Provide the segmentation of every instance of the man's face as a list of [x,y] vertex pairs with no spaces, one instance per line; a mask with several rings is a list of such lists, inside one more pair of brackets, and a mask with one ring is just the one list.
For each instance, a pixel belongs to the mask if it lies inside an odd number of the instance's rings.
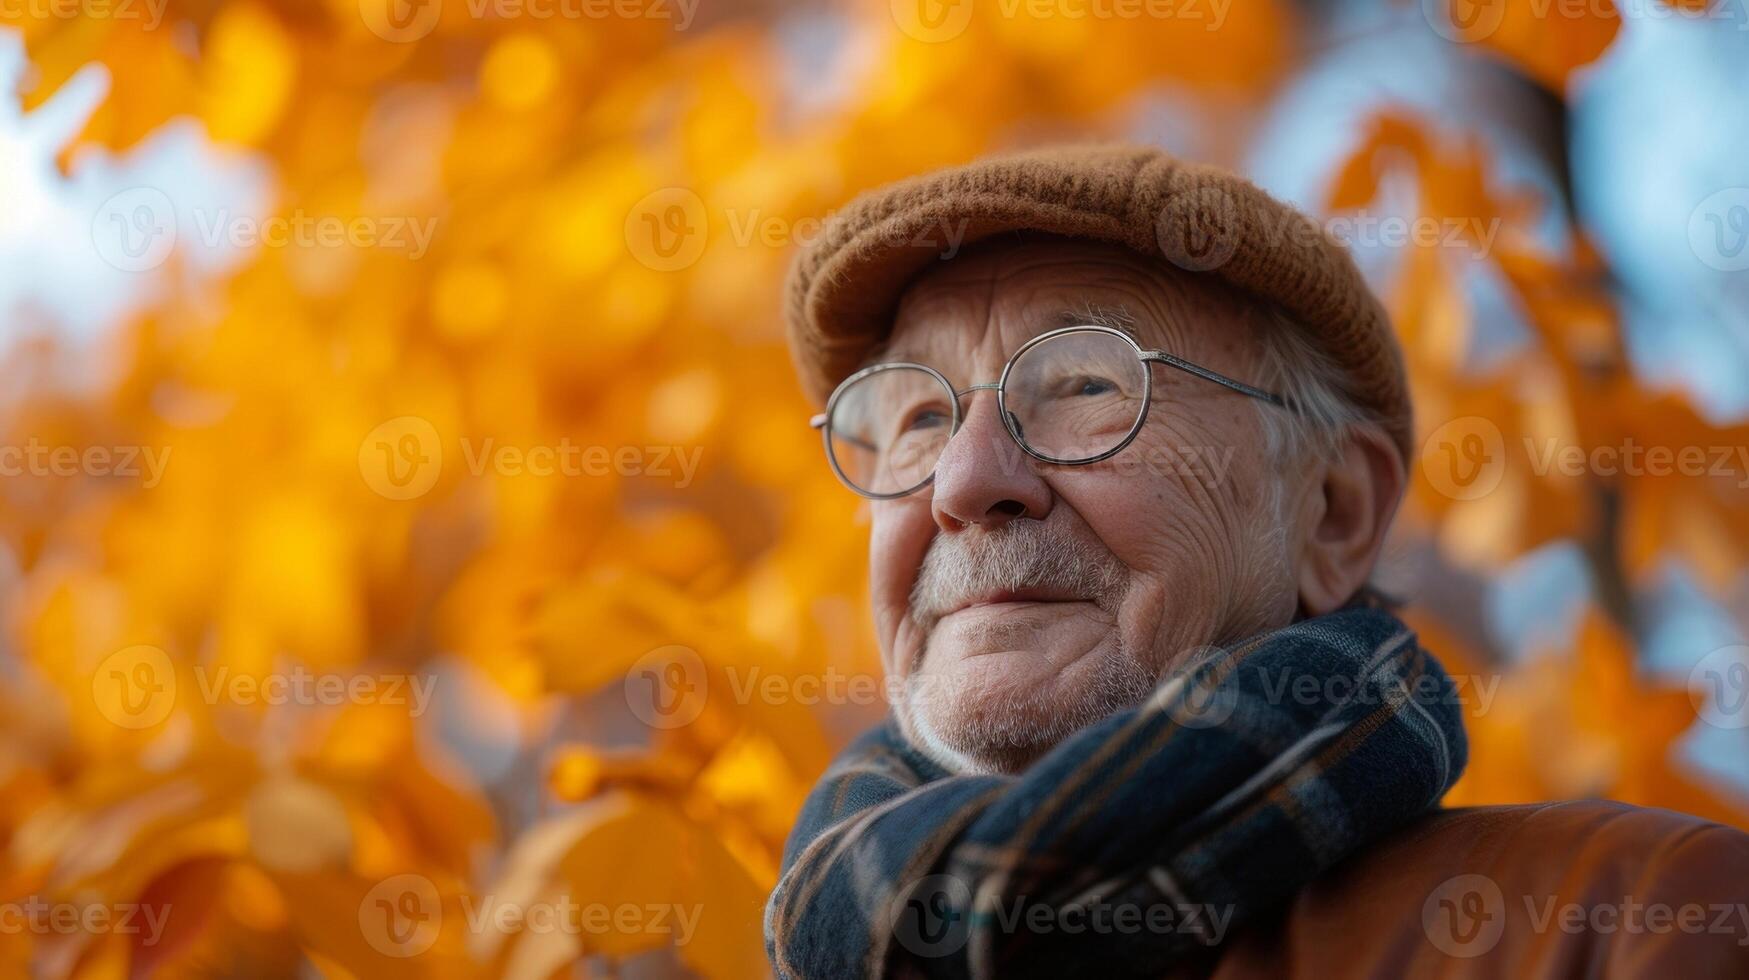
[[[1277,489],[1287,477],[1268,459],[1255,400],[1164,365],[1153,367],[1153,407],[1136,440],[1114,458],[1081,467],[1044,464],[1024,455],[1001,423],[994,390],[976,390],[962,399],[963,424],[942,453],[932,485],[906,498],[872,502],[871,592],[884,663],[907,683],[897,714],[913,740],[954,769],[1015,771],[1078,729],[1143,699],[1167,669],[1207,645],[1228,642],[1290,622],[1296,602]],[[1163,350],[1241,381],[1256,382],[1256,317],[1235,292],[1164,269],[1119,247],[1054,239],[981,246],[927,272],[903,296],[889,344],[877,360],[922,362],[942,372],[957,389],[997,380],[1006,361],[1026,340],[1059,326],[1121,311],[1143,348]]]

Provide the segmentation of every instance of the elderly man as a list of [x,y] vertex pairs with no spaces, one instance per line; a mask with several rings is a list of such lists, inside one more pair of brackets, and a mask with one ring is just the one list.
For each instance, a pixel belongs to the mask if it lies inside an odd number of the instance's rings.
[[[1685,816],[1602,803],[1449,811],[1437,807],[1467,761],[1458,698],[1448,676],[1367,585],[1406,483],[1413,422],[1401,357],[1386,317],[1345,254],[1306,219],[1232,175],[1138,147],[1067,148],[993,159],[866,194],[797,259],[788,294],[790,333],[804,383],[826,406],[817,418],[829,463],[847,488],[871,500],[871,594],[884,665],[904,691],[888,723],[862,737],[832,766],[803,809],[767,910],[768,948],[779,976],[1077,974],[1271,976],[1438,972],[1749,976],[1749,836]],[[1705,908],[1713,931],[1595,926],[1603,904]]]

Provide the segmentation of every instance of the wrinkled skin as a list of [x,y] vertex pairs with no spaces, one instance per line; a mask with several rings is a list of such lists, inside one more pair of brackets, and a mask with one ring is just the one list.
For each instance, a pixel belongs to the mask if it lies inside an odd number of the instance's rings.
[[[1349,542],[1354,535],[1380,537],[1401,487],[1374,486],[1375,529],[1319,528],[1345,509],[1324,492],[1343,492],[1316,464],[1281,464],[1266,451],[1259,412],[1278,409],[1170,367],[1153,366],[1154,408],[1134,443],[1114,459],[1083,466],[1054,466],[1023,457],[999,418],[995,391],[979,390],[962,398],[963,428],[947,443],[932,485],[906,498],[871,502],[871,597],[883,658],[889,673],[906,678],[907,695],[895,710],[910,739],[956,771],[1016,771],[1079,728],[1141,699],[1170,668],[1198,650],[1288,624],[1319,597],[1301,581],[1326,569],[1328,555],[1306,555],[1335,536],[1351,555],[1349,574],[1357,587],[1376,557],[1377,541]],[[1036,238],[983,244],[925,272],[903,294],[889,343],[875,361],[917,361],[936,367],[958,388],[998,379],[1005,361],[1026,339],[1069,322],[1086,322],[1086,311],[1124,311],[1139,342],[1248,383],[1257,381],[1259,316],[1242,294],[1111,246]],[[970,596],[948,589],[943,610],[913,607],[920,570],[932,560],[969,567],[1029,567],[1021,554],[1071,555],[1075,586],[1018,572],[996,595]],[[1374,456],[1361,453],[1358,470],[1381,470]]]

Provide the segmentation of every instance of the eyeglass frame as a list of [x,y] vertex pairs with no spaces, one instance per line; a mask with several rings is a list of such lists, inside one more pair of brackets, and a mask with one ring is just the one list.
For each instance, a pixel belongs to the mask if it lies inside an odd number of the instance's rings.
[[[940,370],[918,362],[888,362],[864,367],[842,380],[832,392],[823,411],[810,417],[809,426],[820,430],[828,462],[841,483],[864,498],[879,500],[897,499],[914,494],[933,483],[935,471],[911,488],[893,493],[877,493],[859,488],[847,478],[833,451],[830,420],[841,395],[855,383],[871,375],[899,368],[920,369],[934,377],[951,395],[952,418],[948,440],[956,435],[963,421],[960,400],[978,390],[995,390],[999,417],[1012,440],[1029,456],[1047,464],[1073,466],[1088,465],[1108,459],[1122,451],[1139,435],[1152,408],[1152,372],[1146,366],[1155,363],[1164,364],[1291,412],[1294,407],[1278,394],[1245,383],[1200,366],[1162,350],[1145,348],[1125,330],[1100,324],[1076,324],[1053,329],[1027,340],[1008,358],[997,382],[973,384],[960,391]],[[1130,346],[1144,366],[1143,406],[1127,435],[1115,447],[1094,456],[1077,459],[1052,458],[1034,450],[1017,430],[1005,403],[1006,383],[1015,364],[1028,350],[1054,338],[1080,332],[1097,332],[1117,337]]]

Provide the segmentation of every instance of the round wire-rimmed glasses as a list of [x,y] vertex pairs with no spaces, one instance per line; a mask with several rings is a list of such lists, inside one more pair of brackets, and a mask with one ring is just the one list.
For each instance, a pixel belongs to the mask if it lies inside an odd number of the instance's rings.
[[860,369],[839,384],[811,425],[821,430],[825,451],[835,475],[851,490],[869,499],[893,499],[914,493],[931,483],[940,454],[962,423],[961,398],[977,390],[994,390],[1002,423],[1023,453],[1044,463],[1082,466],[1113,457],[1138,437],[1154,398],[1151,364],[1164,364],[1284,409],[1289,407],[1282,397],[1186,361],[1165,351],[1145,349],[1123,330],[1103,325],[1076,325],[1048,331],[1026,342],[1008,359],[998,380],[957,390],[939,370],[914,362],[883,363]]

